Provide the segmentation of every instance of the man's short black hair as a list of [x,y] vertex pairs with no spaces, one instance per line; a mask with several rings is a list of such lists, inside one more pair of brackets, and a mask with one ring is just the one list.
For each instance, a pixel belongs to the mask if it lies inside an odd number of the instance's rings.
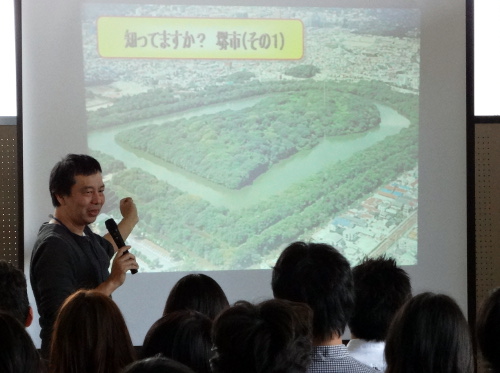
[[404,303],[411,298],[411,285],[409,276],[402,268],[398,267],[395,260],[391,258],[386,258],[382,256],[377,258],[367,258],[360,264],[354,267],[352,271],[353,273],[355,293],[355,306],[353,314],[348,323],[351,332],[358,338],[370,341],[381,341],[385,340],[389,326],[395,314]]
[[315,243],[295,242],[288,246],[280,255],[273,270],[272,279],[272,288],[274,297],[308,304],[313,310],[313,337],[322,341],[328,340],[336,335],[340,337],[344,332],[346,324],[350,317],[354,306],[354,295],[352,275],[349,263],[343,255],[330,245],[321,243]]
[[27,284],[25,275],[22,271],[11,264],[3,260],[0,260],[0,310],[10,314],[23,324],[24,326],[28,317],[30,307],[27,292]]
[[94,158],[88,155],[80,154],[68,154],[54,166],[50,174],[49,189],[53,206],[57,207],[60,205],[57,199],[57,196],[67,196],[71,194],[71,189],[75,182],[75,176],[80,175],[87,176],[102,172],[99,162]]

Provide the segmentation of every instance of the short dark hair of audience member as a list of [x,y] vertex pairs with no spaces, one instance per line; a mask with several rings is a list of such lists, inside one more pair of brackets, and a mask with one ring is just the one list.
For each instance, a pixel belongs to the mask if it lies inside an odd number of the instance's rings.
[[212,320],[207,316],[199,312],[188,310],[169,313],[158,320],[153,324],[147,333],[143,343],[142,352],[142,357],[151,357],[160,353],[164,356],[175,360],[189,367],[198,373],[210,373],[210,369],[209,360],[212,354],[211,349],[212,345],[211,336]]
[[28,299],[26,278],[23,272],[11,264],[3,260],[0,260],[0,310],[9,313],[21,322],[26,327],[30,326],[33,319],[33,312]]
[[313,336],[316,344],[330,340],[335,337],[340,338],[351,315],[354,307],[354,296],[352,272],[349,263],[343,255],[330,245],[319,243],[294,242],[283,251],[277,261],[272,274],[272,288],[274,297],[308,304],[313,311]]
[[97,160],[90,156],[82,154],[68,154],[65,158],[57,163],[52,169],[49,180],[49,189],[51,196],[53,206],[57,208],[60,204],[56,196],[69,196],[71,193],[71,188],[75,183],[75,176],[80,175],[87,176],[102,172],[101,166]]
[[136,361],[125,368],[122,373],[196,373],[186,366],[172,359],[167,358],[162,356],[156,356]]
[[500,287],[494,290],[482,304],[478,313],[476,330],[478,346],[484,358],[489,364],[492,371],[497,373],[500,372]]
[[201,274],[189,274],[181,278],[172,288],[167,299],[163,314],[164,315],[171,312],[184,310],[188,309],[200,312],[206,315],[213,320],[220,312],[229,307],[229,303],[225,294],[221,287],[215,280],[208,276],[200,273]]
[[276,299],[272,299],[256,305],[247,302],[241,301],[221,313],[214,322],[212,336],[216,354],[211,360],[212,372],[217,373],[269,373],[276,372],[299,373],[305,372],[310,363],[310,355],[312,348],[311,334],[312,318],[312,310],[305,304]]
[[386,373],[470,373],[474,372],[473,352],[471,339],[468,325],[457,303],[450,297],[442,294],[422,293],[409,300],[396,314],[391,325],[386,339],[385,354],[387,365]]
[[31,338],[23,325],[13,316],[9,313],[4,312],[0,312],[0,371],[3,373],[16,373],[20,372],[27,373],[39,373],[45,371],[41,359]]
[[52,337],[50,356],[50,369],[52,373],[82,372],[105,373],[116,373],[135,360],[136,356],[124,318],[118,307],[110,297],[93,290],[79,290],[67,298],[61,307],[57,316]]
[[382,257],[375,258],[366,258],[363,262],[352,269],[355,293],[355,304],[354,311],[348,323],[351,333],[357,338],[369,341],[384,341],[386,337],[389,326],[395,314],[403,304],[411,298],[412,292],[411,284],[409,276],[406,271],[396,265],[396,261],[391,258]]

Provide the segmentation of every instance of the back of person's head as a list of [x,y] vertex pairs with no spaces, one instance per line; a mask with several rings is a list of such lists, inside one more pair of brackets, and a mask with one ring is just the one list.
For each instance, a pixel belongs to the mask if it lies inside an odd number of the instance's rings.
[[135,353],[125,321],[118,307],[110,297],[93,290],[79,290],[67,298],[61,307],[55,322],[51,343],[50,362],[51,372],[56,373],[78,372],[111,373],[118,372],[124,367],[135,360]]
[[478,313],[476,330],[478,346],[484,358],[489,364],[491,368],[494,372],[500,372],[500,288],[496,288],[482,304]]
[[312,347],[311,334],[312,311],[306,304],[274,299],[255,305],[245,302],[238,302],[232,307],[221,313],[215,321],[212,336],[216,354],[211,360],[212,369],[213,373],[270,373],[274,372],[301,373],[306,371],[310,361],[310,355]]
[[211,336],[212,320],[205,315],[195,311],[186,310],[169,313],[158,320],[153,324],[146,335],[142,349],[142,357],[151,357],[160,353],[164,356],[173,359],[182,363],[189,367],[198,373],[210,373],[210,369],[209,360],[212,354],[211,349],[212,345]]
[[206,315],[213,320],[220,312],[229,307],[229,303],[224,292],[218,283],[210,277],[204,274],[188,274],[180,279],[172,288],[167,299],[163,315],[172,312],[184,310],[192,310],[200,312]]
[[39,373],[45,371],[42,362],[31,338],[22,324],[9,313],[0,312],[0,372],[5,373]]
[[354,299],[353,280],[350,266],[346,258],[330,245],[319,243],[313,243],[295,242],[288,246],[280,255],[273,270],[272,279],[272,288],[274,297],[308,304],[312,309],[314,314],[313,323],[313,335],[315,340],[324,341],[341,336],[350,317],[354,306]]
[[172,359],[167,358],[162,356],[155,356],[139,360],[129,365],[124,369],[122,373],[195,373],[195,372],[183,364]]
[[0,260],[0,310],[9,313],[26,326],[30,326],[32,319],[31,309],[28,298],[26,277],[22,271],[11,264],[3,260]]
[[386,339],[385,354],[387,365],[386,373],[411,373],[415,372],[438,373],[472,373],[474,364],[470,334],[468,325],[459,307],[453,299],[445,295],[429,293],[422,293],[409,300],[397,313],[392,322]]
[[357,338],[372,341],[384,341],[386,337],[389,326],[395,314],[404,303],[411,298],[411,285],[409,275],[402,268],[398,267],[395,260],[391,258],[379,257],[375,258],[365,259],[362,263],[354,267],[352,271],[354,280],[355,298],[355,304],[354,311],[348,323],[351,333]]
[[90,156],[82,154],[68,154],[54,166],[51,172],[49,180],[49,189],[52,201],[54,207],[58,207],[60,204],[56,196],[67,196],[71,194],[71,188],[75,183],[75,176],[80,175],[87,176],[102,172],[100,164],[96,159]]

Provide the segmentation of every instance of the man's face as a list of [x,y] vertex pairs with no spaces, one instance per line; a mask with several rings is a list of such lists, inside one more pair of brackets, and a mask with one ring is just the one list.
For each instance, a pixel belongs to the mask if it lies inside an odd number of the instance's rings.
[[69,219],[68,223],[75,226],[82,227],[95,221],[105,201],[104,192],[104,185],[101,173],[97,173],[89,176],[75,175],[75,183],[71,189],[70,195],[57,197],[61,205],[59,208],[63,211],[66,218]]

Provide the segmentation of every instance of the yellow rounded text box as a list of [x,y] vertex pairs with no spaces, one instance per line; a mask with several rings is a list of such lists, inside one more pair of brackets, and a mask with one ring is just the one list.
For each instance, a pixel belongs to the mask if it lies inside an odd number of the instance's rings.
[[212,59],[255,59],[278,60],[297,60],[303,58],[304,48],[304,30],[303,23],[299,20],[253,19],[193,18],[140,17],[100,17],[97,23],[98,51],[101,57],[108,58]]

